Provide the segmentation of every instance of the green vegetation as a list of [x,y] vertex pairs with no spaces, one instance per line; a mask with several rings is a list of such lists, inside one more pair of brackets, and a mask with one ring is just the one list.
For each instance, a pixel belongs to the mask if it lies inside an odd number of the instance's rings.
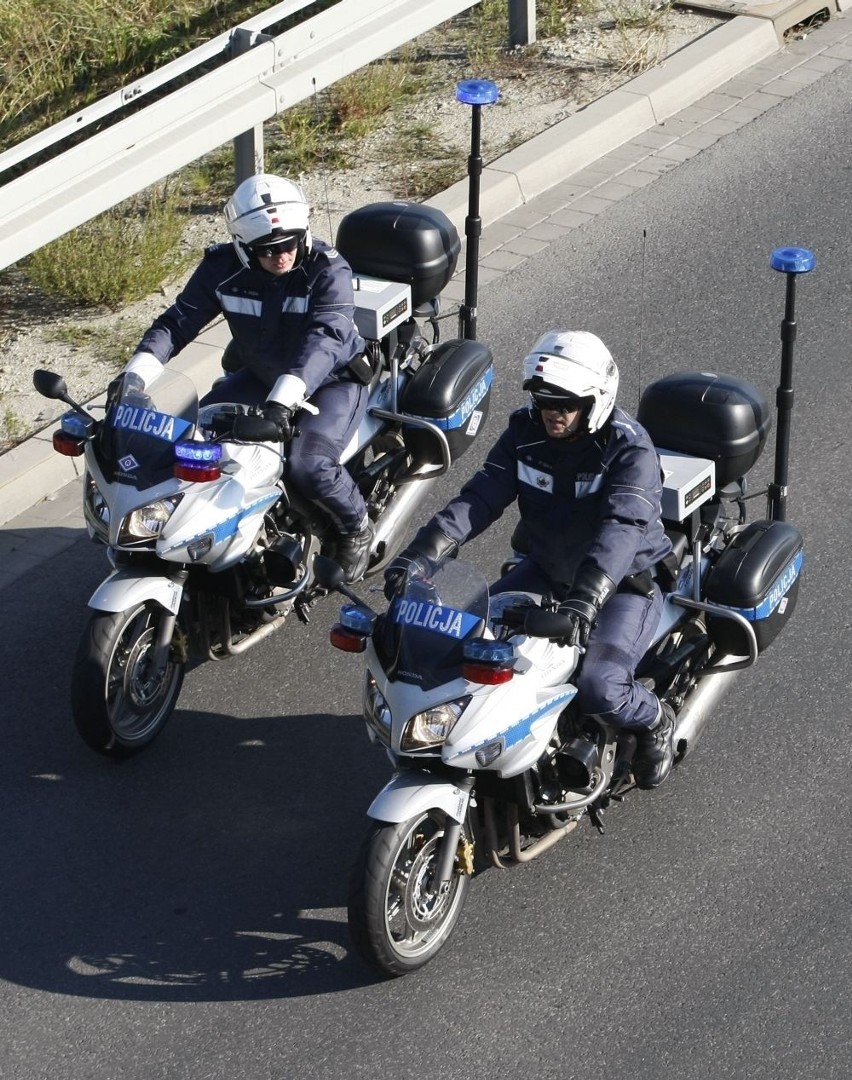
[[[55,122],[258,13],[259,7],[248,0],[0,0],[0,145],[18,142],[42,127]],[[299,14],[302,19],[332,5],[340,0],[322,0]],[[281,30],[298,21],[292,18],[281,24]]]
[[44,339],[67,345],[74,349],[83,350],[98,358],[99,363],[117,371],[125,364],[148,325],[148,321],[127,319],[115,325],[99,326],[76,324],[65,324],[46,331]]
[[183,271],[198,258],[196,252],[181,253],[180,244],[185,219],[173,195],[151,188],[142,198],[112,209],[37,251],[24,262],[25,273],[46,294],[70,298],[84,305],[103,305],[114,310],[129,302],[150,295],[167,280]]

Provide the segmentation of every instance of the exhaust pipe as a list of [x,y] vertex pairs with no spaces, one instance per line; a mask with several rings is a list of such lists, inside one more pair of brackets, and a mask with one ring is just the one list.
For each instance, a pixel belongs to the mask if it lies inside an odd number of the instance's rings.
[[692,750],[697,743],[707,722],[711,717],[736,680],[739,670],[708,675],[699,681],[686,698],[684,704],[677,714],[673,741],[679,760]]
[[391,549],[390,540],[405,528],[406,524],[438,478],[436,476],[423,478],[415,483],[406,483],[399,488],[390,505],[382,514],[376,526],[373,544],[374,553],[380,551],[384,544],[388,549],[382,554],[381,561],[369,569],[371,574],[383,566]]

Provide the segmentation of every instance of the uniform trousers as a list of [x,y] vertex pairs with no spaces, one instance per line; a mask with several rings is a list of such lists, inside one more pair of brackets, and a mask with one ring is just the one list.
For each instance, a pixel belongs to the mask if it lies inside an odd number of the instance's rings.
[[[368,392],[366,387],[354,381],[342,380],[321,387],[311,395],[310,402],[320,411],[315,415],[305,410],[298,412],[295,424],[301,434],[290,443],[288,450],[287,475],[302,496],[318,503],[329,513],[341,533],[354,533],[364,525],[367,514],[366,505],[350,475],[340,460],[366,412]],[[201,406],[229,402],[262,406],[270,389],[244,368],[217,381],[201,402]]]

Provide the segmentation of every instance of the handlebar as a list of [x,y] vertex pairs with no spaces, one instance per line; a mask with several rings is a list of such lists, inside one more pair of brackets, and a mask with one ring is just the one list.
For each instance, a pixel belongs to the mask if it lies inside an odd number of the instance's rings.
[[531,603],[506,607],[497,621],[514,633],[520,632],[530,637],[545,638],[556,641],[566,639],[575,628],[571,618],[555,610],[543,608]]
[[252,442],[279,442],[288,440],[298,434],[297,430],[283,431],[281,426],[274,421],[257,414],[221,412],[213,415],[210,425],[215,435],[219,437],[231,437],[239,441]]

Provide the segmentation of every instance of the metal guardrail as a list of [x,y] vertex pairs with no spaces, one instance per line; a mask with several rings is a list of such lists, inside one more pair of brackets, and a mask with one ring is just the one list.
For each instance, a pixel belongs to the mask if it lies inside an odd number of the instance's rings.
[[108,95],[25,140],[0,154],[0,184],[4,172],[122,109],[129,104],[217,58],[228,59],[233,37],[239,32],[255,35],[310,5],[314,0],[287,0],[225,32],[162,67]]
[[[253,47],[52,158],[4,184],[0,201],[0,269],[10,266],[33,251],[170,174],[439,24],[478,4],[481,0],[345,0],[275,37],[266,38],[262,31],[308,5],[308,0],[290,0],[267,11],[63,122],[62,132],[47,131],[0,155],[0,172],[65,138],[67,127],[88,126],[134,98],[150,92],[227,50],[236,33],[253,35]],[[534,0],[508,0],[515,33],[534,24]]]

